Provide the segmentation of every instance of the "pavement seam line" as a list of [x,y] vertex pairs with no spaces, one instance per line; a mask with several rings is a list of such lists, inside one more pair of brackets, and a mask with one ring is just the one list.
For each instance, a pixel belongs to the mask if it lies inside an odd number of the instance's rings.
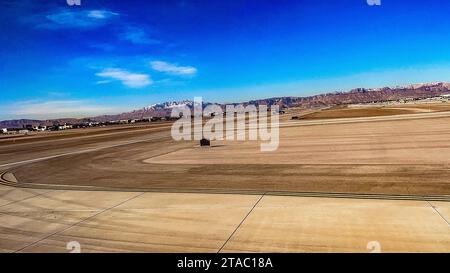
[[[5,203],[7,204],[0,205],[0,208],[13,204],[24,201],[37,197],[39,197],[48,193],[56,191],[54,190],[46,190],[48,191],[31,196],[25,198],[20,200],[11,201],[10,203]],[[60,190],[63,191],[67,191],[65,190]],[[13,188],[16,189],[18,188]],[[21,188],[20,190],[22,190]]]
[[437,208],[430,203],[430,201],[426,200],[428,204],[440,217],[441,218],[446,222],[448,226],[450,226],[450,222],[441,214]]
[[109,211],[122,205],[138,197],[142,196],[146,192],[142,192],[121,202],[115,205],[108,208],[106,208],[90,216],[70,225],[67,227],[61,230],[52,233],[48,235],[17,250],[13,251],[15,253],[19,252],[38,243],[51,237],[58,234],[68,230],[82,223],[94,218],[99,215],[107,211]]
[[251,209],[241,221],[228,238],[220,248],[217,252],[218,253],[220,253],[228,242],[229,242],[234,235],[241,226],[245,221],[248,217],[253,211],[255,208],[260,202],[265,195],[265,193],[263,193],[260,197],[255,203]]

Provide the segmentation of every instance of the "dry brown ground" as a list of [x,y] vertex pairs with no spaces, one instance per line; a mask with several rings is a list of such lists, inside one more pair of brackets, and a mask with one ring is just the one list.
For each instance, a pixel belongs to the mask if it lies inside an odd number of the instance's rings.
[[401,104],[385,106],[371,106],[369,105],[365,107],[364,106],[356,108],[357,107],[339,107],[328,109],[324,109],[320,111],[316,111],[309,113],[301,114],[304,112],[299,112],[299,116],[303,119],[309,120],[310,119],[322,119],[345,118],[367,117],[380,116],[385,116],[409,114],[419,113],[426,112],[437,112],[450,111],[450,103],[423,103],[421,104]]
[[436,103],[416,104],[410,104],[394,106],[397,107],[411,108],[420,109],[429,110],[437,112],[438,111],[450,111],[450,103],[446,102],[447,103]]
[[411,114],[416,112],[410,109],[399,109],[401,108],[393,109],[381,107],[379,108],[372,107],[374,108],[347,108],[329,109],[316,112],[302,116],[302,119],[321,119],[344,118],[366,117],[375,116],[385,116],[407,114]]

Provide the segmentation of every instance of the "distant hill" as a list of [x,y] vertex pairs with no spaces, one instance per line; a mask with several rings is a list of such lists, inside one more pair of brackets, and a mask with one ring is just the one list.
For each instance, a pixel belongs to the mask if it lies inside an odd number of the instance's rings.
[[68,123],[66,124],[73,124],[90,121],[90,119],[88,118],[79,119],[73,118],[60,118],[62,119],[43,120],[25,119],[0,121],[0,128],[22,128],[27,125],[46,125],[48,126],[62,124]]
[[289,107],[295,106],[308,108],[313,107],[339,105],[359,103],[365,103],[385,101],[412,98],[425,98],[437,96],[444,94],[450,94],[450,83],[440,82],[434,83],[415,84],[409,86],[392,88],[388,87],[372,89],[359,88],[344,92],[339,92],[329,93],[305,97],[283,97],[250,101],[247,103],[257,104],[265,104],[269,105],[276,104]]
[[[424,98],[438,96],[444,94],[450,94],[450,83],[442,82],[428,83],[415,84],[407,86],[392,87],[386,87],[373,89],[359,88],[344,92],[339,92],[329,93],[305,97],[279,97],[248,101],[243,104],[266,105],[276,105],[288,107],[301,107],[305,108],[341,105],[359,103],[365,103],[385,101],[412,98]],[[193,108],[193,101],[186,100],[178,102],[167,102],[151,105],[140,109],[114,115],[105,115],[80,119],[70,118],[46,120],[31,120],[27,119],[0,121],[0,128],[21,128],[25,125],[29,124],[34,125],[48,125],[69,123],[73,124],[83,122],[96,121],[100,122],[129,119],[139,119],[151,117],[161,117],[170,115],[172,109],[177,106],[184,105]],[[211,103],[203,103],[207,105]]]

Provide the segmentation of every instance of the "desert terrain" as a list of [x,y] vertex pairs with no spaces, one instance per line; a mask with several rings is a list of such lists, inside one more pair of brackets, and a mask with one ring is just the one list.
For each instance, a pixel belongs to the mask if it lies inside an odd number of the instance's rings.
[[170,123],[157,123],[109,128],[79,129],[68,132],[0,139],[0,170],[2,177],[0,212],[0,250],[8,252],[21,251],[29,252],[56,251],[67,252],[65,243],[75,240],[81,243],[84,251],[116,251],[259,252],[368,252],[367,242],[378,241],[384,251],[442,252],[450,251],[450,113],[448,103],[434,106],[426,105],[321,109],[315,111],[290,109],[281,117],[279,149],[273,152],[260,152],[259,141],[213,141],[212,147],[200,147],[196,141],[174,141],[170,135]]

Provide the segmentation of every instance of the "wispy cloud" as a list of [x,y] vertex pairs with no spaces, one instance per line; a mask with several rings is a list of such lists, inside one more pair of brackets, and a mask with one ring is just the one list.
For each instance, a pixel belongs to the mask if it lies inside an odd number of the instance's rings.
[[100,19],[107,19],[112,16],[118,15],[119,14],[110,11],[104,10],[91,10],[87,12],[87,17],[91,18]]
[[75,28],[86,29],[96,28],[106,24],[119,15],[118,13],[107,10],[59,10],[59,11],[52,13],[44,15],[36,15],[30,20],[37,25],[36,26],[40,28],[55,29]]
[[[102,72],[96,73],[97,76],[105,78],[108,78],[112,80],[116,80],[121,81],[123,85],[132,88],[141,88],[152,84],[153,83],[150,77],[150,75],[146,74],[132,73],[126,70],[118,68],[106,68]],[[96,83],[107,83],[103,81],[100,81]]]
[[112,113],[118,110],[116,109],[98,105],[86,100],[58,100],[42,101],[33,100],[27,101],[17,102],[6,107],[4,115],[17,118],[36,118],[40,119],[68,117],[81,117],[93,115]]
[[95,83],[97,84],[104,84],[109,83],[112,81],[110,80],[100,80]]
[[160,42],[159,40],[151,38],[147,32],[144,29],[136,27],[128,27],[123,32],[119,34],[119,38],[123,40],[128,41],[134,44],[140,44],[144,45],[155,44],[159,44]]
[[179,66],[176,64],[174,64],[162,61],[153,61],[150,63],[152,68],[156,71],[170,74],[179,75],[192,76],[196,74],[198,70],[194,67],[190,66]]

